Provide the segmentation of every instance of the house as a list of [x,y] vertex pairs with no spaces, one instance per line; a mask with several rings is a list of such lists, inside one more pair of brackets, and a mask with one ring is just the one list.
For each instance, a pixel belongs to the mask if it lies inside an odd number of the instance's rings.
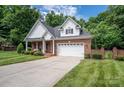
[[72,19],[73,18],[68,17],[62,25],[55,27],[54,28],[47,25],[46,24],[41,18],[38,19],[28,34],[25,38],[24,40],[26,41],[26,51],[28,47],[28,42],[31,42],[32,46],[32,49],[41,49],[44,54],[46,53],[50,53],[54,55],[63,56],[76,56],[83,57],[84,59],[84,54],[90,54],[91,52],[91,35],[83,30],[79,24]]

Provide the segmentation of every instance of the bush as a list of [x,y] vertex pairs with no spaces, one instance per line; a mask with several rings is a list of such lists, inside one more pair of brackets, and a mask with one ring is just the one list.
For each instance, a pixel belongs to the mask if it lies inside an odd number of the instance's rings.
[[33,48],[28,48],[28,51],[31,51],[32,49]]
[[112,59],[112,51],[105,51],[105,58],[108,59]]
[[30,51],[30,54],[33,55],[35,51]]
[[17,53],[19,53],[19,54],[24,52],[24,47],[22,43],[20,43],[17,47]]
[[92,58],[97,59],[102,59],[102,55],[100,54],[94,54],[93,53]]
[[29,55],[30,53],[30,51],[25,51],[24,54]]
[[33,55],[38,56],[40,56],[44,54],[42,52],[38,50],[39,51],[35,51],[33,54]]
[[116,60],[120,61],[124,61],[124,57],[117,57]]
[[90,54],[85,54],[85,58],[87,59],[92,57],[91,56]]

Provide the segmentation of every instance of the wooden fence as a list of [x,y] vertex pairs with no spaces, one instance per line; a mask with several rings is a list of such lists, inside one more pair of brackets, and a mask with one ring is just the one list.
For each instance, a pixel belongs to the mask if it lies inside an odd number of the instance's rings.
[[102,55],[102,58],[107,58],[105,57],[106,55],[108,51],[112,59],[113,58],[114,59],[118,57],[124,57],[124,49],[118,49],[115,47],[111,50],[105,50],[104,48],[98,49],[92,49],[92,54],[98,54]]
[[12,51],[16,50],[16,47],[12,46],[2,46],[1,45],[0,50],[7,51]]
[[114,59],[118,57],[124,57],[124,50],[120,49],[117,49],[115,46],[112,51],[113,51],[113,57]]

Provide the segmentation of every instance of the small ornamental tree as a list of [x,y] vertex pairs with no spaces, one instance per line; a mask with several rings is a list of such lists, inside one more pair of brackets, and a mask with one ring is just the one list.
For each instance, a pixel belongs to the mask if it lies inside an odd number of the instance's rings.
[[17,53],[20,53],[18,54],[23,53],[24,49],[24,47],[22,43],[20,43],[17,47]]

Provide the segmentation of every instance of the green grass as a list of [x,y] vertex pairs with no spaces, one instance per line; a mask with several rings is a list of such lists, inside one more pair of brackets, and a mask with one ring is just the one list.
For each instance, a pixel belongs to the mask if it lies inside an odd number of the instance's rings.
[[121,61],[121,62],[113,60],[90,60],[86,59],[88,60],[83,60],[80,64],[73,69],[69,73],[64,76],[64,78],[59,81],[55,86],[58,87],[118,87],[123,86],[124,88],[124,62]]
[[24,62],[33,60],[45,58],[41,56],[38,56],[28,55],[18,54],[14,51],[0,51],[0,66],[4,65],[8,65],[11,64]]

